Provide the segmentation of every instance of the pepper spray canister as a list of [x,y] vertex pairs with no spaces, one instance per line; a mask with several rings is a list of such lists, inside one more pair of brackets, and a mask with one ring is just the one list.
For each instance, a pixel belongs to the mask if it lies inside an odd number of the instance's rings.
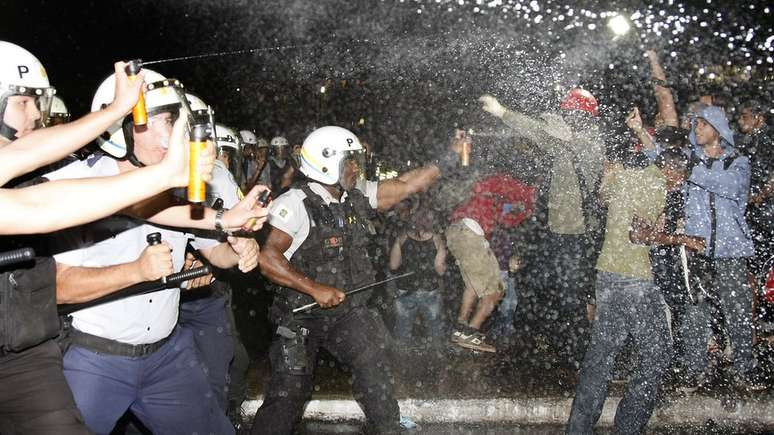
[[[138,125],[139,126],[147,124],[147,113],[145,103],[144,92],[141,91],[137,102],[132,111],[134,125]],[[142,59],[136,59],[128,62],[125,70],[130,81],[135,81],[141,69],[142,63]]]
[[191,137],[189,144],[189,181],[187,191],[187,198],[189,202],[196,203],[203,203],[206,199],[206,184],[199,171],[201,155],[207,147],[207,140],[209,136],[207,126],[202,124],[192,125]]
[[466,167],[470,165],[470,159],[471,145],[469,136],[464,136],[463,138],[461,154],[460,155],[460,166]]

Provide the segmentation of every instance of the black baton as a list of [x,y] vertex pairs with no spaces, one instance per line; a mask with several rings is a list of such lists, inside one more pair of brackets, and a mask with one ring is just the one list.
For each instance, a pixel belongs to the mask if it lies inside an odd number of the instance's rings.
[[[405,277],[412,275],[416,272],[412,271],[399,275],[393,276],[389,278],[376,282],[345,292],[346,297],[365,291],[382,284]],[[294,315],[300,312],[309,310],[310,311],[317,308],[320,308],[320,305],[316,302],[293,309],[292,312]]]
[[34,259],[35,255],[34,249],[29,247],[5,252],[0,255],[0,267],[6,266]]
[[84,309],[131,297],[165,290],[177,287],[183,282],[203,276],[207,275],[212,272],[209,266],[205,266],[171,274],[158,280],[140,283],[130,286],[93,300],[81,303],[58,305],[58,311],[60,315],[66,315]]

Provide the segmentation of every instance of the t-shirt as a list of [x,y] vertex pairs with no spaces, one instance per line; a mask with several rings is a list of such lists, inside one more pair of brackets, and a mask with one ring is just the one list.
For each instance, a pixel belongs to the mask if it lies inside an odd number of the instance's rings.
[[652,280],[652,275],[648,245],[631,243],[629,236],[632,221],[635,215],[647,220],[654,224],[664,208],[666,195],[666,181],[658,168],[652,165],[642,169],[627,169],[617,173],[604,190],[608,205],[607,223],[604,242],[596,267],[599,270],[647,280]]
[[484,233],[488,237],[496,225],[508,228],[516,227],[533,212],[535,200],[535,189],[528,185],[510,176],[500,174],[487,177],[477,182],[472,189],[473,193],[467,201],[454,209],[450,217],[451,222],[467,218],[476,221],[480,226]]
[[440,277],[435,269],[435,260],[437,253],[435,243],[433,238],[422,241],[413,239],[409,236],[401,247],[401,265],[396,274],[405,273],[409,271],[416,272],[412,275],[401,279],[396,284],[399,289],[406,291],[415,291],[419,290],[428,291],[432,291],[438,289],[440,285]]

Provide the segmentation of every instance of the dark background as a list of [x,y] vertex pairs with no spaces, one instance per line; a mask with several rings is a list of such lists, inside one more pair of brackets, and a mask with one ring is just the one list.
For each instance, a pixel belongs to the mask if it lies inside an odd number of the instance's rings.
[[[76,117],[88,110],[93,92],[118,59],[142,58],[147,61],[191,55],[258,48],[263,51],[159,64],[149,67],[177,79],[215,108],[218,122],[241,129],[248,128],[267,138],[281,133],[297,144],[314,127],[333,123],[350,128],[372,143],[388,165],[400,170],[408,160],[422,160],[441,145],[453,124],[489,129],[499,126],[482,114],[475,99],[484,91],[495,94],[508,106],[530,111],[554,107],[571,86],[581,85],[592,91],[603,105],[602,116],[608,125],[619,127],[622,113],[637,103],[646,117],[653,115],[654,104],[643,47],[654,47],[660,52],[680,105],[708,89],[744,100],[750,96],[772,101],[772,13],[764,2],[694,2],[584,1],[570,2],[407,0],[233,1],[177,0],[95,1],[54,1],[4,0],[0,38],[24,46],[42,61],[53,83]],[[616,39],[606,25],[612,11],[635,19],[632,32]]]

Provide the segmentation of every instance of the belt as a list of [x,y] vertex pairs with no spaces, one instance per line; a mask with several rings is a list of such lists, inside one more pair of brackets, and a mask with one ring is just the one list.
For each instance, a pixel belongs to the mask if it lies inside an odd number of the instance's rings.
[[134,345],[100,337],[83,332],[72,328],[69,332],[69,337],[72,345],[79,346],[98,353],[129,357],[139,357],[149,355],[157,351],[168,341],[172,334],[156,342],[147,344]]

